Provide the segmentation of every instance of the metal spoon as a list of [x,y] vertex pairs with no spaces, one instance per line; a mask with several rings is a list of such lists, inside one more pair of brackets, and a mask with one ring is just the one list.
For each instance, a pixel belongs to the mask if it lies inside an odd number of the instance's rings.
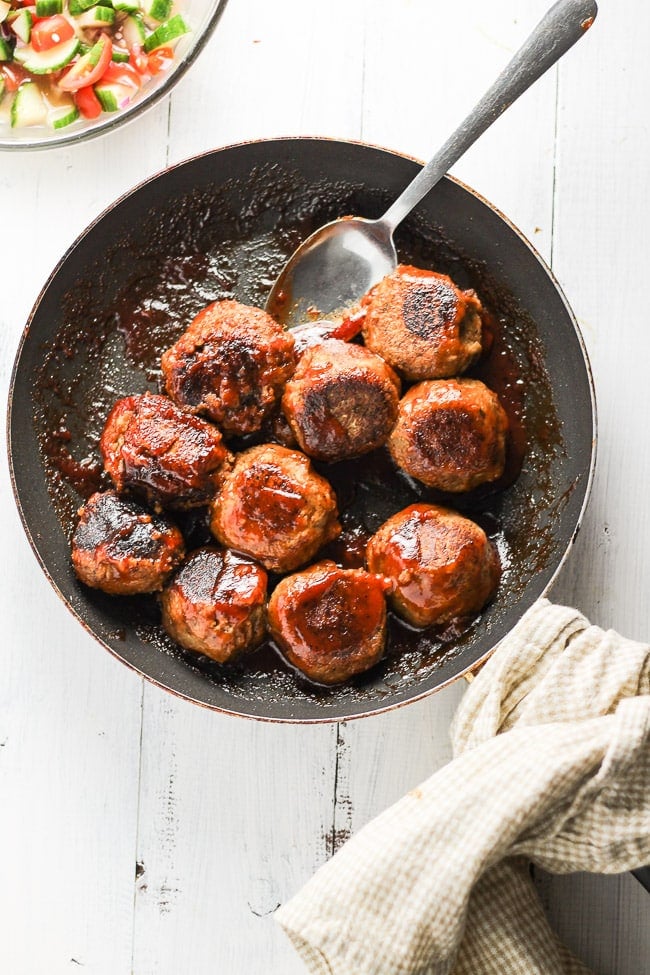
[[547,13],[492,86],[438,152],[407,187],[381,218],[344,217],[327,224],[316,231],[301,244],[284,267],[273,285],[265,309],[283,324],[292,327],[314,317],[326,317],[354,305],[369,289],[397,266],[398,260],[392,237],[396,227],[490,125],[567,51],[590,27],[597,13],[596,0],[558,0]]

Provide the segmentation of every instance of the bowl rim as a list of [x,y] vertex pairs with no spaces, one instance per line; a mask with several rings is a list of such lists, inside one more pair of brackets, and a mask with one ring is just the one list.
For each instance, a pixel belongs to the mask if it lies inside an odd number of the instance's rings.
[[[317,725],[356,720],[386,713],[422,700],[464,677],[469,678],[485,664],[500,641],[451,676],[404,699],[341,716],[328,713],[307,717],[288,715],[263,715],[236,710],[195,698],[143,671],[133,662],[124,658],[98,634],[74,607],[61,590],[41,556],[21,503],[14,464],[12,434],[13,395],[23,350],[29,336],[31,325],[46,291],[72,252],[112,210],[158,178],[206,157],[251,145],[275,144],[281,142],[327,142],[343,146],[350,145],[386,152],[422,166],[423,160],[409,154],[365,141],[324,136],[284,136],[246,140],[207,150],[186,158],[147,177],[107,205],[86,227],[70,245],[52,270],[34,302],[20,337],[10,377],[6,415],[6,440],[11,487],[24,531],[39,565],[58,597],[89,634],[117,660],[138,675],[162,690],[188,702],[222,714],[245,719],[278,724]],[[567,312],[584,362],[590,400],[592,421],[590,459],[584,493],[572,534],[551,575],[534,602],[546,596],[567,560],[580,530],[592,491],[597,457],[598,421],[594,378],[585,342],[575,315],[554,273],[533,245],[516,225],[482,195],[459,179],[448,174],[443,178],[455,184],[499,217],[531,254],[550,280]]]
[[160,84],[143,93],[142,98],[137,99],[124,109],[114,113],[102,113],[97,124],[89,127],[70,131],[64,129],[59,132],[54,131],[50,138],[17,141],[0,136],[0,151],[38,151],[78,144],[101,136],[137,119],[169,93],[192,65],[214,33],[229,0],[216,0],[216,7],[203,31],[197,35],[194,43],[183,57],[176,62],[164,76]]

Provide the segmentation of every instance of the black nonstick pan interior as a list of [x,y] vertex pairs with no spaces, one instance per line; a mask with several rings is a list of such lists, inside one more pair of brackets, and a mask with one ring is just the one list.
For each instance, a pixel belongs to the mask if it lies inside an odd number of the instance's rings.
[[[83,624],[116,656],[157,684],[206,706],[257,718],[301,721],[338,720],[390,708],[431,692],[478,663],[549,586],[576,532],[588,492],[594,453],[594,408],[589,371],[576,323],[554,279],[527,242],[490,206],[456,181],[444,179],[400,230],[396,244],[402,261],[447,272],[463,287],[474,286],[491,313],[492,351],[476,372],[505,397],[514,424],[511,471],[521,463],[521,474],[509,487],[456,499],[454,503],[481,523],[498,544],[505,570],[496,601],[463,634],[421,634],[392,620],[390,646],[385,661],[363,677],[337,689],[321,690],[301,681],[267,646],[236,669],[222,668],[177,649],[161,632],[155,597],[115,598],[87,589],[76,580],[69,562],[69,539],[80,500],[103,483],[96,444],[108,409],[122,394],[159,388],[158,357],[206,303],[225,296],[263,306],[271,281],[289,253],[315,226],[347,212],[376,217],[418,171],[416,161],[361,144],[319,139],[290,139],[249,143],[207,153],[151,179],[114,205],[87,230],[60,262],[35,305],[16,360],[9,405],[9,448],[16,499],[31,543],[52,584]],[[395,472],[382,451],[328,472],[339,494],[350,546],[399,508],[429,495]],[[205,540],[205,525],[200,513],[188,517],[183,526],[192,543]]]

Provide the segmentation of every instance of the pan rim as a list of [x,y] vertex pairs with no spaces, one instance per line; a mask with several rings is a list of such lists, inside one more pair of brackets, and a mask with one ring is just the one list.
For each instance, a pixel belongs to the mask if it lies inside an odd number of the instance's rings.
[[[71,254],[114,209],[155,181],[173,172],[207,157],[253,145],[276,144],[280,142],[327,143],[377,150],[422,166],[422,160],[407,153],[364,141],[324,136],[288,136],[246,140],[208,150],[186,158],[147,177],[107,205],[82,231],[66,250],[48,276],[34,302],[20,337],[10,377],[6,418],[6,438],[11,488],[21,522],[31,548],[43,573],[62,602],[88,633],[119,662],[152,684],[182,700],[225,715],[271,723],[302,725],[332,724],[380,715],[422,700],[455,682],[484,664],[494,651],[498,642],[479,657],[433,687],[428,687],[406,698],[342,716],[329,714],[307,717],[288,715],[262,715],[229,708],[203,700],[170,686],[139,668],[136,664],[122,656],[93,630],[62,592],[41,555],[30,527],[20,497],[15,470],[12,429],[14,391],[24,349],[29,337],[33,320],[48,289]],[[589,392],[592,422],[590,459],[584,494],[572,534],[562,555],[536,601],[546,596],[567,560],[582,524],[592,491],[597,455],[597,409],[594,380],[586,345],[575,315],[553,271],[534,246],[514,223],[481,194],[457,178],[448,174],[444,178],[458,186],[498,217],[516,236],[537,262],[550,281],[564,307],[572,326],[584,364]]]

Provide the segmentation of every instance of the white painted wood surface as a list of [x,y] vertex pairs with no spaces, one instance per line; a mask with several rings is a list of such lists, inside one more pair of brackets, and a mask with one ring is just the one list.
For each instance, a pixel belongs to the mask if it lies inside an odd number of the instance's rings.
[[[0,674],[0,971],[18,975],[58,975],[82,970],[98,975],[300,975],[301,966],[271,918],[274,907],[299,887],[343,839],[448,758],[448,723],[464,688],[458,685],[398,712],[348,724],[305,728],[272,726],[219,716],[173,698],[134,676],[98,647],[65,610],[41,575],[19,526],[4,461],[0,481],[1,516],[5,546],[0,603],[3,625]],[[169,102],[104,140],[46,154],[4,154],[0,167],[0,188],[5,224],[0,272],[0,378],[4,400],[17,341],[31,306],[51,267],[84,226],[121,192],[168,163],[222,144],[268,135],[318,134],[365,139],[426,158],[477,98],[546,7],[546,0],[331,0],[326,4],[292,0],[232,0],[217,34]],[[600,454],[591,508],[569,564],[556,587],[555,598],[578,605],[595,622],[646,640],[650,635],[648,601],[650,525],[646,495],[650,466],[648,357],[645,288],[650,247],[648,114],[650,10],[644,0],[602,0],[598,21],[586,40],[502,118],[456,168],[456,173],[504,211],[551,261],[585,330],[600,405]],[[541,878],[540,888],[558,932],[604,975],[643,975],[650,972],[650,899],[631,877]]]

